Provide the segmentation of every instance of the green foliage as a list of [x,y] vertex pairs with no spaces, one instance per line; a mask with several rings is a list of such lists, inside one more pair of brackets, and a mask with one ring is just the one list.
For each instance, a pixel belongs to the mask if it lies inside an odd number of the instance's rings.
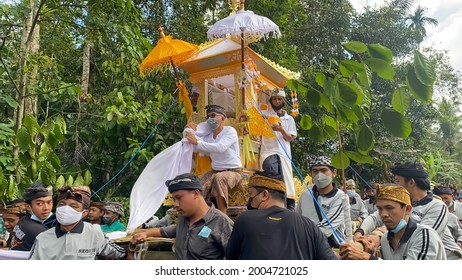
[[397,137],[401,137],[405,138],[409,136],[412,130],[410,122],[401,114],[392,109],[384,109],[382,112],[381,118],[385,127],[389,130],[391,134]]
[[403,115],[407,112],[410,106],[411,100],[410,94],[409,93],[408,88],[401,86],[396,89],[393,94],[392,99],[392,106],[395,110]]

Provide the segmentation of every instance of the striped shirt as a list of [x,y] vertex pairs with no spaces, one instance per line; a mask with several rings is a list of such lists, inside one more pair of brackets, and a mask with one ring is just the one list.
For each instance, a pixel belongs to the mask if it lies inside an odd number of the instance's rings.
[[[413,221],[419,224],[428,226],[434,229],[439,235],[443,242],[446,252],[447,258],[453,260],[460,260],[462,257],[462,250],[456,243],[448,227],[448,210],[446,204],[440,200],[434,199],[431,193],[419,201],[412,203],[413,208],[410,217]],[[378,210],[365,219],[358,230],[364,234],[368,234],[378,227],[383,226]]]
[[[313,186],[312,191],[322,209],[328,218],[328,222],[322,212],[320,213],[321,219],[316,210],[317,205],[315,203],[308,189],[302,192],[296,210],[299,213],[315,222],[325,236],[333,238],[334,233],[332,227],[336,230],[337,235],[343,240],[345,240],[345,215],[344,210],[348,211],[348,217],[350,213],[350,209],[346,210],[343,202],[346,201],[347,206],[349,206],[349,199],[345,193],[334,186],[333,190],[325,195],[319,195],[317,188],[317,186]],[[348,222],[350,222],[349,217],[348,218]]]
[[386,260],[446,260],[446,256],[443,244],[436,231],[429,227],[422,224],[418,225],[410,220],[403,235],[400,240],[397,247],[393,249],[391,245],[391,240],[395,234],[389,231],[382,236],[381,241],[382,258]]

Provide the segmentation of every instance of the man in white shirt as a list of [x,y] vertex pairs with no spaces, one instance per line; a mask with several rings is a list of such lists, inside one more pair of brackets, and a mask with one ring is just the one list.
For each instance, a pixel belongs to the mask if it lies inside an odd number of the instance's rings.
[[[276,138],[261,137],[260,162],[263,166],[264,161],[267,159],[273,162],[277,162],[280,166],[272,168],[274,170],[280,170],[282,179],[285,183],[286,187],[287,203],[287,208],[293,210],[295,207],[295,191],[291,158],[291,151],[290,142],[296,139],[297,133],[296,126],[293,117],[288,114],[283,108],[285,104],[284,102],[285,92],[283,88],[272,90],[269,100],[271,106],[270,110],[262,111],[263,117],[275,116],[279,117],[279,122],[270,124],[275,134]],[[274,161],[269,157],[280,157],[280,161]]]
[[[206,107],[207,125],[212,132],[198,139],[193,132],[186,132],[186,137],[189,142],[194,145],[195,150],[210,156],[212,166],[212,170],[204,174],[200,177],[204,191],[205,198],[215,203],[218,209],[226,214],[228,205],[228,195],[229,191],[238,186],[242,179],[242,166],[240,156],[240,152],[237,132],[233,127],[224,125],[226,114],[225,109],[218,105],[209,105]],[[188,127],[196,131],[197,127],[194,123],[189,123]]]

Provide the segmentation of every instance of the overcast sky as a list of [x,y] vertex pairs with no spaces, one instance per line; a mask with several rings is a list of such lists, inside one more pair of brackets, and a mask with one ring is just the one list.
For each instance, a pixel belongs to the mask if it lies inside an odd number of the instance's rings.
[[[427,8],[426,15],[428,17],[434,18],[438,20],[438,27],[427,26],[427,37],[421,46],[429,46],[433,45],[434,48],[444,50],[448,50],[451,63],[454,68],[462,73],[462,0],[416,0],[414,6],[414,10],[417,5]],[[380,6],[388,2],[383,0],[350,0],[355,9],[360,12],[364,6]]]

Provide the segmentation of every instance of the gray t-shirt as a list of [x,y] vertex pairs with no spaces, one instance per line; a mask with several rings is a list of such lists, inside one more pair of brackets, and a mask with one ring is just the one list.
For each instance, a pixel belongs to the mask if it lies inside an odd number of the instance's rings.
[[233,221],[227,216],[213,206],[212,205],[205,216],[190,227],[188,218],[180,216],[177,225],[172,225],[160,228],[161,236],[168,238],[175,238],[175,252],[179,260],[195,260],[204,259],[213,260],[224,259],[225,250],[233,227]]

